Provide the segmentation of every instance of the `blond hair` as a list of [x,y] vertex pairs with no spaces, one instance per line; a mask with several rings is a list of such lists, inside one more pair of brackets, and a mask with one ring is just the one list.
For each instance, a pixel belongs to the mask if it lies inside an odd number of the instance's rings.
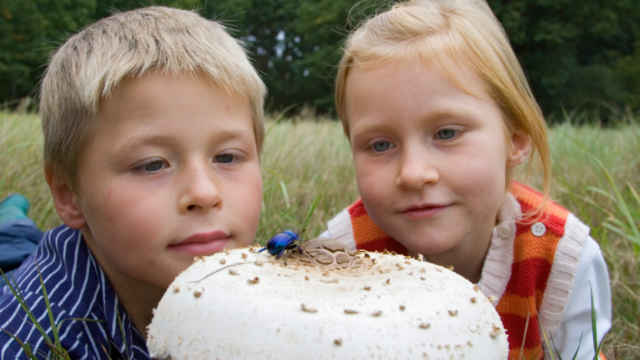
[[[530,156],[538,155],[543,169],[543,185],[545,194],[549,193],[551,170],[546,124],[541,110],[534,97],[521,67],[511,47],[505,31],[484,0],[413,0],[400,3],[366,21],[348,37],[336,77],[335,94],[336,108],[346,135],[349,136],[349,120],[347,116],[345,95],[347,79],[352,68],[378,65],[385,62],[416,57],[440,65],[450,78],[456,81],[456,66],[469,67],[484,83],[489,95],[501,109],[507,134],[519,131],[526,133],[531,139],[534,150]],[[509,171],[507,181],[512,177]],[[460,88],[465,87],[458,81]]]
[[154,6],[118,13],[100,20],[71,37],[58,49],[52,57],[42,82],[40,95],[40,111],[44,136],[44,163],[54,174],[64,176],[71,180],[75,178],[78,156],[84,146],[89,128],[99,109],[100,104],[125,78],[141,76],[152,71],[158,71],[169,74],[191,73],[197,76],[203,75],[231,94],[246,96],[251,107],[256,144],[261,150],[264,134],[264,118],[263,107],[266,87],[249,61],[241,44],[227,33],[221,24],[203,18],[195,12],[164,7]]

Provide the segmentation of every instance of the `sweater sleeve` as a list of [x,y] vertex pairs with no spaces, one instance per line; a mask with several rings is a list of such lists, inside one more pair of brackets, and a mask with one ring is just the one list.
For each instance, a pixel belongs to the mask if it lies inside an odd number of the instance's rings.
[[591,316],[591,294],[593,294],[593,302],[596,314],[596,326],[599,344],[611,326],[612,318],[612,305],[608,269],[598,245],[591,237],[588,237],[582,249],[573,285],[570,292],[568,302],[562,314],[562,319],[559,325],[550,335],[554,346],[560,354],[562,359],[571,359],[579,346],[577,360],[592,359],[594,352]]
[[346,249],[351,250],[356,248],[353,230],[349,213],[347,208],[345,208],[327,223],[327,230],[320,234],[317,238],[309,240],[305,242],[306,246],[313,248],[323,246],[332,249]]

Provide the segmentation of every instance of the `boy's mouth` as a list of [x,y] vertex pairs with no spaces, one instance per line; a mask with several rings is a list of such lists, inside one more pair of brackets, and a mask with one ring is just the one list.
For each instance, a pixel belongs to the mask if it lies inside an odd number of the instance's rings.
[[221,230],[215,230],[213,231],[194,234],[177,243],[171,244],[167,247],[171,250],[173,250],[187,253],[194,256],[199,256],[208,255],[223,250],[231,238],[231,235]]

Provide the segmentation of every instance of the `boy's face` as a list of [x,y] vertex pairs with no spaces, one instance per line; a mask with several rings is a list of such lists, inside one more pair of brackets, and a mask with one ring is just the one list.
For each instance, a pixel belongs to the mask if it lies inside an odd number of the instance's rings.
[[223,249],[249,245],[254,241],[262,199],[262,187],[260,167],[249,103],[244,97],[231,95],[213,84],[195,76],[150,73],[140,78],[124,80],[101,105],[99,113],[79,162],[74,200],[81,215],[80,227],[90,248],[118,290],[128,286],[161,294],[178,273],[190,265],[195,256],[212,254]]
[[[374,68],[355,68],[347,79],[346,100],[351,142],[359,190],[366,209],[374,221],[388,234],[400,242],[412,253],[421,253],[434,262],[446,265],[453,264],[461,274],[471,277],[479,274],[464,274],[476,272],[485,255],[498,212],[504,201],[506,193],[506,169],[520,161],[519,152],[525,150],[529,142],[516,136],[506,136],[501,111],[488,97],[481,81],[473,74],[462,69],[456,75],[463,85],[479,96],[472,96],[447,78],[440,67],[413,60],[382,64]],[[467,265],[476,270],[468,271]]]

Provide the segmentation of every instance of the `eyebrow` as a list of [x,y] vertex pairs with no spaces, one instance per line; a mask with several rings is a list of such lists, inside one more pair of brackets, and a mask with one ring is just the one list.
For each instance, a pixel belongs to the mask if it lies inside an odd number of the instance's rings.
[[[117,151],[123,151],[125,152],[130,151],[140,146],[167,145],[171,146],[180,143],[172,134],[150,134],[142,133],[144,134],[135,135],[117,147]],[[248,136],[253,136],[253,132],[252,129],[247,130],[243,129],[222,129],[214,132],[210,137],[210,142],[224,142],[238,139],[242,139]]]

